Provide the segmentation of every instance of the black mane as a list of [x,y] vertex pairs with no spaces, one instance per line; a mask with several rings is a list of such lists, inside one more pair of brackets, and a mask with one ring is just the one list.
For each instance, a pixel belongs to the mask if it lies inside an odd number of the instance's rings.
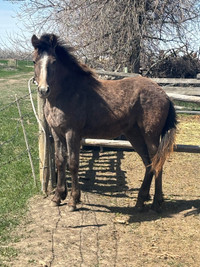
[[35,46],[37,47],[39,51],[44,52],[44,51],[48,52],[52,50],[52,48],[55,52],[56,56],[64,66],[66,66],[68,69],[80,74],[90,76],[94,78],[95,78],[95,75],[93,71],[87,66],[85,64],[79,63],[75,56],[71,52],[75,50],[71,47],[66,45],[66,43],[60,38],[54,34],[43,34],[40,38]]

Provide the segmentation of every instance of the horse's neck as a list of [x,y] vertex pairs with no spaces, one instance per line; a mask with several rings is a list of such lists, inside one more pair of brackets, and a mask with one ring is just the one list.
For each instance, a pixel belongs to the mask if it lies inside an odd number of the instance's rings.
[[88,75],[84,75],[77,72],[74,72],[70,70],[63,68],[58,71],[55,76],[55,80],[52,85],[52,89],[53,93],[52,94],[49,98],[49,100],[52,104],[56,99],[61,97],[61,96],[67,100],[67,98],[70,102],[70,97],[79,91],[85,92],[89,90],[94,89],[99,86],[99,81],[92,76]]
[[76,81],[73,79],[68,75],[63,76],[59,75],[57,75],[55,79],[50,86],[51,92],[48,98],[48,101],[50,106],[54,106],[58,104],[56,103],[59,102],[63,97],[66,101],[69,100],[70,102],[70,95],[74,94],[78,89],[79,88],[78,81]]

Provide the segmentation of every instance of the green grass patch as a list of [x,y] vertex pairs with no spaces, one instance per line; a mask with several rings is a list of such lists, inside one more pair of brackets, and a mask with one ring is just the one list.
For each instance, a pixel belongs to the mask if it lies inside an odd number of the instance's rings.
[[198,103],[194,103],[179,101],[175,100],[177,101],[172,101],[176,104],[175,105],[184,107],[189,110],[200,111],[200,104]]
[[33,70],[33,64],[31,61],[19,60],[0,60],[0,78],[11,77],[12,75],[28,73]]
[[[0,191],[0,266],[4,266],[3,263],[5,259],[7,260],[17,254],[15,250],[9,244],[14,241],[10,234],[20,222],[27,210],[27,202],[36,193],[40,192],[40,188],[35,187],[26,146],[16,103],[15,102],[15,95],[22,98],[19,102],[21,110],[32,157],[35,172],[39,182],[39,169],[38,146],[38,126],[32,110],[31,104],[28,96],[27,81],[32,75],[29,68],[29,73],[20,75],[15,83],[12,82],[13,76],[5,80],[0,82],[0,130],[0,184],[1,182]],[[32,95],[36,100],[36,92]]]
[[[3,255],[4,258],[9,259],[7,260],[14,258],[12,257],[16,257],[18,255],[18,251],[12,247],[0,247],[0,255]],[[1,261],[0,259],[0,266],[3,267],[7,267],[7,265],[2,262]]]

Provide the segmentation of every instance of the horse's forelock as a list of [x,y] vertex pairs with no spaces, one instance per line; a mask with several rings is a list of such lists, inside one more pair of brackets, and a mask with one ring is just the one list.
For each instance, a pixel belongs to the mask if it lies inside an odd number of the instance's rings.
[[45,34],[41,36],[40,41],[45,44],[49,46],[50,47],[55,48],[56,44],[57,46],[58,41],[58,37],[54,34]]
[[54,49],[57,45],[58,41],[58,37],[56,35],[52,34],[43,34],[40,38],[39,40],[37,37],[32,38],[32,43],[35,48],[43,51],[46,51],[52,48]]

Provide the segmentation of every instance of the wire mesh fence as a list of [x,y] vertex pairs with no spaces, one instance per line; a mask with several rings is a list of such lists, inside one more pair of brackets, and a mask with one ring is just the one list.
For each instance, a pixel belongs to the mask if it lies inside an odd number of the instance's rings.
[[[40,177],[39,176],[38,140],[38,126],[34,115],[31,109],[31,106],[28,93],[10,102],[4,100],[2,96],[0,99],[0,245],[5,243],[5,239],[9,232],[9,230],[12,226],[17,224],[19,219],[23,213],[29,198],[39,191],[34,180],[28,152],[31,154],[32,162],[36,178]],[[25,142],[22,126],[22,122],[23,120],[24,129],[26,133],[27,139],[29,145],[28,148]],[[17,102],[20,108],[21,115],[19,115]]]

